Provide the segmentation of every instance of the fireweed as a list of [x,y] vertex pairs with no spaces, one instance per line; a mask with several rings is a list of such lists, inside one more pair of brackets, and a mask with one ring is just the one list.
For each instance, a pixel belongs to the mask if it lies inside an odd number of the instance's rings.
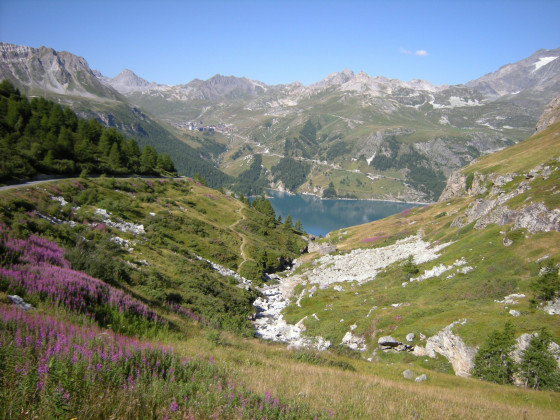
[[[171,348],[125,336],[96,327],[83,327],[49,316],[0,305],[0,410],[9,418],[25,411],[48,417],[66,415],[105,417],[111,415],[129,417],[148,416],[176,418],[192,417],[241,418],[315,418],[300,406],[289,406],[267,392],[262,396],[252,392],[228,378],[212,358],[199,357],[194,358],[177,356]],[[126,402],[132,400],[137,404],[132,412]],[[98,398],[103,398],[103,404],[91,404]]]
[[0,226],[0,248],[4,252],[3,265],[0,269],[0,290],[37,297],[41,300],[46,300],[75,312],[91,314],[101,307],[107,305],[121,313],[140,317],[155,322],[164,322],[143,303],[120,290],[113,287],[102,281],[70,268],[70,262],[64,258],[64,250],[54,243],[34,235],[24,240],[12,238]]
[[[39,313],[27,312],[0,304],[0,410],[8,419],[26,413],[43,418],[70,417],[169,418],[316,418],[298,403],[287,404],[267,393],[259,395],[233,382],[211,357],[181,357],[168,348],[101,328],[93,324],[82,326]],[[69,261],[64,258],[64,250],[51,241],[32,235],[27,239],[12,238],[5,227],[0,224],[0,291],[16,292],[93,318],[99,307],[110,306],[113,310],[155,323],[164,322],[147,305],[100,280],[71,269]],[[206,320],[188,309],[168,302],[170,309],[202,324],[207,324]]]
[[[32,235],[27,239],[23,240],[10,237],[0,224],[0,249],[3,255],[0,260],[0,291],[33,296],[41,300],[47,300],[68,310],[90,316],[103,325],[116,318],[107,312],[115,311],[133,318],[132,322],[147,321],[152,323],[165,324],[165,320],[160,318],[143,303],[120,290],[96,278],[70,268],[70,262],[65,259],[64,250],[54,243],[43,238]],[[205,325],[210,323],[200,315],[175,303],[166,302],[167,309]],[[138,325],[133,326],[138,329]]]

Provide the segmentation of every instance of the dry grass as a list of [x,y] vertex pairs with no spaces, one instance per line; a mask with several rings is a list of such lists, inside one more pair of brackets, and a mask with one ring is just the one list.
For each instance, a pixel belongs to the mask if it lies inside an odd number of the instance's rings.
[[[333,360],[344,360],[356,368],[355,372],[329,367],[308,364],[295,361],[293,357],[295,353],[282,346],[255,340],[241,340],[228,335],[225,346],[212,347],[200,339],[191,341],[189,346],[198,347],[207,354],[212,352],[215,358],[229,368],[239,380],[253,390],[262,393],[266,391],[303,403],[313,410],[332,412],[334,418],[349,419],[546,419],[557,418],[560,412],[560,398],[556,392],[535,392],[509,386],[501,386],[473,379],[467,379],[430,371],[402,363],[388,364],[376,362],[371,363],[358,359],[350,359],[329,353],[321,355]],[[427,382],[417,383],[405,380],[401,373],[407,369],[412,369],[419,375],[425,372],[429,378]]]

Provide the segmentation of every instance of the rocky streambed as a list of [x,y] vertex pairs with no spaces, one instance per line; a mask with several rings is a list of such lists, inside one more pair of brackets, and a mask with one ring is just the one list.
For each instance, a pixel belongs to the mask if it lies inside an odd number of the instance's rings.
[[[254,323],[257,337],[287,343],[295,347],[315,348],[320,350],[328,348],[332,343],[319,336],[311,337],[303,335],[306,330],[304,323],[305,319],[300,320],[296,325],[289,324],[283,319],[282,311],[292,302],[299,305],[299,301],[293,292],[295,287],[299,284],[310,287],[304,289],[301,295],[306,293],[311,297],[317,288],[324,289],[331,287],[335,290],[340,290],[340,283],[348,282],[361,284],[374,280],[378,273],[390,265],[412,256],[415,263],[420,264],[436,259],[440,256],[439,251],[451,244],[434,244],[424,241],[419,234],[398,241],[394,244],[385,247],[368,249],[358,249],[342,255],[325,255],[318,259],[314,268],[297,275],[287,272],[284,277],[274,277],[278,284],[261,288],[264,298],[259,298],[253,303],[257,311]],[[355,340],[350,341],[347,336],[346,340],[353,344]]]

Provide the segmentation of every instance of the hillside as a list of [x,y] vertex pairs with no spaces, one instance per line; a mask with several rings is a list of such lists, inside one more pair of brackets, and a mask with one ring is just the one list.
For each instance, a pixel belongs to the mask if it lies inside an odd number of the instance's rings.
[[[339,196],[417,201],[435,201],[445,186],[445,180],[451,173],[483,154],[500,149],[524,139],[531,134],[538,118],[549,101],[560,93],[560,53],[557,49],[540,51],[517,63],[509,64],[495,72],[463,85],[449,86],[435,86],[424,80],[401,81],[349,70],[331,74],[321,81],[307,86],[298,83],[270,86],[258,81],[228,76],[217,75],[205,81],[195,80],[184,85],[167,86],[133,80],[129,86],[122,85],[123,78],[104,79],[136,105],[190,133],[196,128],[225,126],[233,130],[215,134],[216,138],[224,135],[229,138],[227,149],[219,161],[221,169],[236,176],[250,165],[253,154],[260,153],[267,172],[261,177],[276,188],[322,195],[331,181]],[[289,159],[292,167],[306,165],[310,168],[295,183],[272,169],[284,159]]]
[[[556,318],[530,302],[535,295],[530,285],[539,275],[540,263],[559,258],[557,225],[534,224],[523,209],[542,201],[550,214],[559,206],[550,190],[558,188],[559,123],[526,141],[479,161],[461,171],[466,189],[456,197],[427,207],[410,210],[384,220],[334,233],[310,247],[311,254],[299,256],[306,244],[296,233],[279,224],[260,199],[256,208],[187,179],[165,180],[100,178],[60,181],[1,191],[0,341],[2,412],[12,417],[23,409],[39,417],[68,416],[133,418],[143,411],[159,417],[275,418],[480,418],[553,418],[560,409],[556,392],[526,390],[453,375],[468,376],[468,361],[461,352],[481,345],[492,330],[501,329],[506,321],[512,321],[518,337],[546,325],[557,343],[560,335]],[[468,222],[478,202],[491,199],[501,187],[504,204],[518,216],[504,225],[478,224],[482,218]],[[274,275],[261,290],[256,288],[263,271],[273,272],[297,256],[296,269]],[[15,308],[8,295],[18,294],[35,308],[27,312]],[[292,347],[254,339],[252,317],[259,336],[292,343]],[[318,258],[326,245],[336,245],[338,252]],[[494,183],[494,190],[478,191],[482,179]],[[452,343],[457,353],[450,353],[445,343]],[[327,349],[319,353],[308,346]],[[277,319],[282,308],[285,321]],[[416,384],[405,377],[420,378]],[[507,181],[513,170],[519,174]]]
[[[364,359],[386,363],[407,362],[414,366],[470,377],[477,348],[483,345],[489,334],[510,322],[515,330],[515,337],[522,341],[545,326],[551,332],[553,341],[560,344],[560,326],[558,322],[560,289],[557,264],[560,257],[560,203],[557,192],[560,185],[560,123],[555,123],[530,139],[474,162],[451,177],[440,202],[426,207],[411,209],[383,220],[334,232],[313,246],[314,252],[298,260],[298,267],[284,277],[269,298],[259,302],[263,320],[256,330],[264,336],[296,345],[304,344],[323,349],[345,347],[360,351]],[[550,280],[550,285],[545,298],[540,286]],[[282,302],[281,310],[275,310],[271,302]]]
[[[233,180],[201,156],[208,157],[213,151],[212,147],[207,151],[196,150],[187,143],[188,138],[179,139],[173,132],[172,127],[164,125],[144,111],[130,104],[125,97],[101,80],[97,72],[92,70],[85,59],[66,52],[59,52],[47,47],[34,48],[4,43],[0,43],[0,81],[5,80],[17,87],[22,94],[31,100],[35,97],[52,100],[64,107],[69,107],[82,119],[94,119],[108,128],[114,128],[126,136],[133,137],[142,149],[145,146],[154,147],[159,154],[167,153],[172,157],[179,174],[192,177],[199,173],[212,187],[230,186]],[[221,147],[213,142],[214,148]]]
[[127,139],[114,128],[106,128],[95,120],[80,120],[70,108],[63,108],[54,102],[36,98],[30,101],[8,82],[4,81],[0,83],[0,183],[26,180],[38,175],[76,176],[80,174],[149,175],[174,174],[176,169],[168,154],[159,155],[153,147],[145,146],[142,150],[134,139]]
[[[184,84],[169,86],[144,80],[128,69],[112,79],[90,69],[85,59],[43,47],[38,49],[1,43],[0,79],[8,79],[29,95],[47,96],[65,105],[70,105],[81,117],[94,118],[137,139],[140,146],[149,145],[172,156],[180,174],[191,176],[201,172],[213,187],[229,186],[255,163],[254,157],[259,154],[263,169],[257,176],[259,189],[266,186],[282,190],[332,196],[432,202],[437,200],[450,174],[483,154],[498,150],[529,137],[547,102],[560,93],[560,50],[540,50],[523,60],[510,64],[465,85],[435,86],[424,80],[401,81],[349,70],[334,73],[307,87],[298,82],[274,86],[242,77],[216,75],[207,80],[196,79]],[[252,192],[246,184],[235,187],[246,194]]]

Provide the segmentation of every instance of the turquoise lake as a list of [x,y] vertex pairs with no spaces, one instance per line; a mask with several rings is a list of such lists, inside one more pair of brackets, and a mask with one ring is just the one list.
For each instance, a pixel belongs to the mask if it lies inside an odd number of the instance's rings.
[[321,199],[317,197],[308,195],[292,195],[276,191],[268,191],[267,195],[277,215],[281,216],[283,221],[290,214],[294,223],[300,219],[306,232],[319,236],[324,236],[331,231],[377,220],[403,211],[410,208],[419,206],[419,204],[413,203],[379,201],[367,200],[349,200]]

